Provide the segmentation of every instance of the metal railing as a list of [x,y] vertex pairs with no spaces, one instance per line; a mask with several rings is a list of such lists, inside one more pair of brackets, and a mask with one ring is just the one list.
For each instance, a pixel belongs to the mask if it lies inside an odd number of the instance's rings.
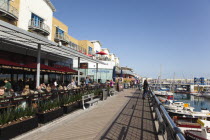
[[17,19],[18,19],[19,13],[17,9],[10,4],[6,2],[2,1],[0,1],[0,10],[4,11],[12,15]]
[[[69,40],[68,36],[64,34],[56,33],[55,35],[55,39],[58,40],[63,41],[67,43],[69,43],[70,40]],[[76,47],[76,49],[77,49],[77,48]]]
[[107,57],[97,57],[98,60],[107,61],[111,61],[111,59]]
[[[149,97],[150,99],[153,107],[153,111],[155,111],[157,120],[158,120],[159,126],[158,133],[167,137],[166,139],[175,140],[185,140],[185,138],[183,134],[180,129],[179,129],[171,118],[166,110],[155,94],[152,91],[150,87],[149,94],[150,92]],[[167,135],[164,134],[167,133]]]
[[44,23],[43,22],[43,21],[38,20],[34,19],[30,19],[29,22],[29,28],[38,29],[42,31],[43,31],[49,35],[50,34],[50,30],[49,26]]

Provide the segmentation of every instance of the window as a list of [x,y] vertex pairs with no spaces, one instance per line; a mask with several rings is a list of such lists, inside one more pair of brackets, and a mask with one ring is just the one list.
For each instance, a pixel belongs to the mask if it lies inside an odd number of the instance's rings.
[[44,20],[40,17],[33,13],[32,13],[31,17],[32,21],[32,25],[36,27],[41,27],[41,22],[42,24]]
[[10,5],[10,0],[0,0],[0,6],[1,4],[4,8],[8,8],[5,10],[9,11]]
[[56,27],[56,34],[59,36],[64,37],[64,31],[62,30],[58,27]]
[[88,49],[88,54],[92,54],[92,47],[89,46]]

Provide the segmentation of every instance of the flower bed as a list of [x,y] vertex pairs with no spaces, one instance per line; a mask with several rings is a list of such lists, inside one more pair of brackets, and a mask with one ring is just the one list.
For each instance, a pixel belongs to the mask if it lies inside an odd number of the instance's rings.
[[61,108],[55,108],[57,109],[53,109],[45,112],[39,113],[37,113],[38,121],[39,123],[44,124],[53,120],[57,118],[62,116],[63,114],[63,109]]
[[22,108],[8,109],[8,110],[1,113],[0,118],[0,139],[9,139],[21,134],[37,127],[38,127],[38,125],[37,118],[33,116],[35,116],[35,111],[33,108],[29,108],[30,107],[26,108]]
[[11,124],[4,125],[0,127],[0,139],[5,140],[10,139],[21,134],[31,130],[37,127],[38,127],[38,122],[36,117],[25,117],[27,118],[22,118],[22,120],[18,120],[14,122],[9,123]]

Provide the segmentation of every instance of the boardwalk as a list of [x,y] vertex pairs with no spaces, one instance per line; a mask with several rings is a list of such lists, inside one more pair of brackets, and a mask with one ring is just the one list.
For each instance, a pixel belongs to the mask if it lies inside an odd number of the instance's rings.
[[129,140],[133,139],[152,140],[157,140],[157,135],[156,137],[155,132],[154,123],[151,114],[150,108],[147,100],[142,100],[140,92],[132,89],[129,89],[113,97],[109,98],[105,101],[101,102],[97,105],[89,109],[85,110],[79,110],[75,112],[57,120],[43,127],[41,127],[35,130],[15,139],[28,140],[86,140],[90,140],[94,139],[96,140],[100,139],[111,140]]

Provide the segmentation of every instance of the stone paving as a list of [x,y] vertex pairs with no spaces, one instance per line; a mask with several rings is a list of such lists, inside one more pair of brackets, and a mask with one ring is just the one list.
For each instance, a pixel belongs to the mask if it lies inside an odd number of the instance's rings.
[[14,139],[17,140],[94,140],[92,139],[99,140],[97,139],[106,140],[132,140],[136,139],[147,140],[156,140],[157,138],[155,131],[154,123],[149,105],[148,100],[142,100],[142,96],[140,92],[133,89],[129,89],[123,91],[112,97],[109,97],[106,101],[100,102],[96,105],[88,109],[84,110],[79,110],[75,112],[65,116],[57,120],[23,135]]

